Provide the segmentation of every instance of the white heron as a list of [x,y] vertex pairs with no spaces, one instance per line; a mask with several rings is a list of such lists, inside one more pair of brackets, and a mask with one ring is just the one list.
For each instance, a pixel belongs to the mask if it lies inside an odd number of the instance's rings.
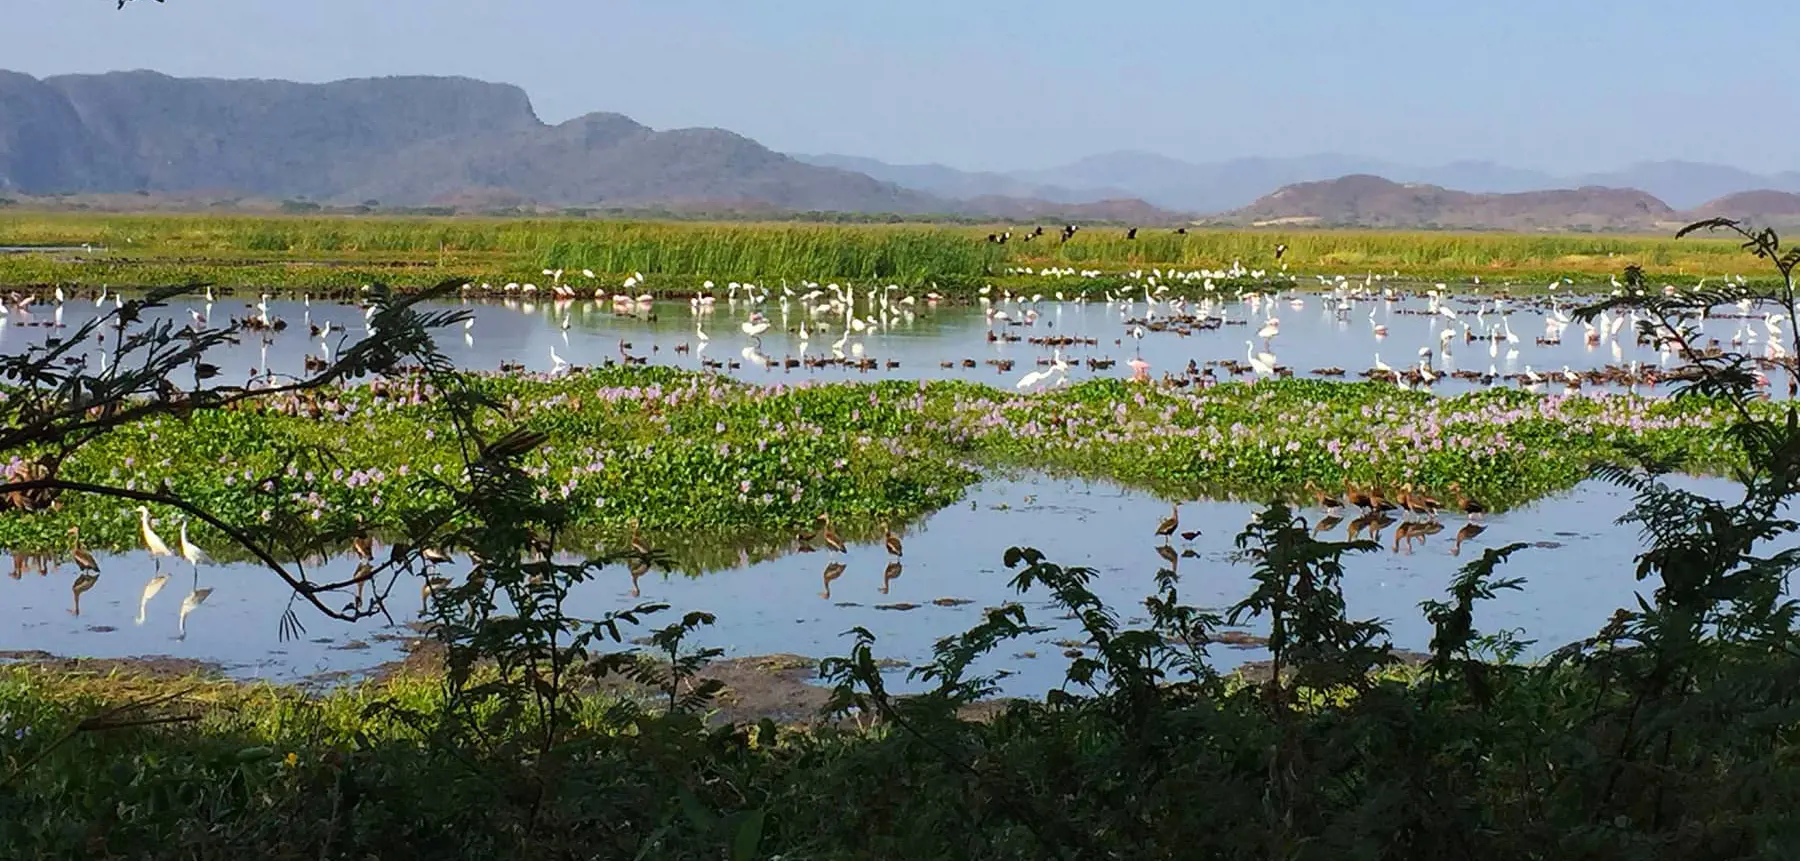
[[1275,358],[1273,354],[1265,352],[1259,354],[1254,352],[1254,341],[1246,341],[1246,353],[1248,361],[1255,372],[1261,376],[1269,376],[1274,374]]
[[140,539],[155,562],[156,571],[160,572],[160,558],[174,555],[170,548],[155,532],[152,528],[149,510],[145,506],[139,505],[136,510],[140,515]]
[[184,519],[180,527],[178,539],[179,554],[194,567],[194,574],[197,582],[197,570],[200,565],[210,563],[211,559],[208,553],[190,541],[187,532],[187,524]]

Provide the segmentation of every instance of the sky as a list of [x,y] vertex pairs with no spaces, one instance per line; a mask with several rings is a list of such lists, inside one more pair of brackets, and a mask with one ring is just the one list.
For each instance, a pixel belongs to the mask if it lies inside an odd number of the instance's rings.
[[1794,142],[1800,129],[1800,52],[1762,34],[1796,32],[1800,4],[1754,4],[1723,11],[1666,0],[1579,0],[1448,3],[1438,0],[1205,2],[1194,0],[1117,2],[918,0],[897,3],[787,0],[139,0],[116,12],[114,0],[7,0],[2,67],[38,76],[145,68],[179,76],[279,78],[304,82],[399,74],[460,75],[520,85],[547,123],[595,111],[620,112],[657,129],[706,125],[731,129],[784,152],[833,153],[988,170],[1045,167],[1115,150],[1142,150],[1194,161],[1334,152],[1426,165],[1471,158],[1561,173],[1614,169],[1636,161],[1671,159],[1717,162],[1760,171],[1800,169]]

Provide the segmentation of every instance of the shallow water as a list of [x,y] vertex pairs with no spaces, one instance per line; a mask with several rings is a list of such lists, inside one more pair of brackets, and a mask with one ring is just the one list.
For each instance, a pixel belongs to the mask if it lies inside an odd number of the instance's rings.
[[[636,598],[627,571],[614,569],[572,594],[569,611],[590,618],[646,600],[673,605],[650,625],[668,624],[683,610],[707,610],[719,616],[694,642],[724,648],[730,657],[792,652],[817,657],[848,653],[848,629],[861,625],[878,635],[877,656],[916,662],[928,659],[933,641],[977,624],[983,609],[1016,598],[1001,560],[1009,546],[1035,546],[1056,564],[1093,566],[1099,572],[1092,589],[1126,619],[1136,619],[1162,562],[1152,530],[1168,512],[1167,503],[1136,491],[1036,474],[982,483],[960,505],[938,512],[906,532],[901,575],[883,585],[889,554],[878,544],[852,546],[847,554],[801,553],[696,577],[654,571],[640,579]],[[198,585],[215,590],[188,618],[186,639],[177,639],[178,609],[195,582],[186,562],[164,563],[168,584],[149,603],[144,624],[135,624],[140,595],[154,565],[142,553],[100,557],[103,574],[74,617],[71,611],[72,565],[0,583],[0,649],[105,657],[164,655],[222,663],[236,676],[292,680],[320,673],[366,669],[400,656],[397,639],[412,631],[369,621],[350,626],[300,608],[305,637],[282,644],[276,629],[287,595],[275,575],[246,565],[201,567]],[[1346,591],[1352,615],[1387,619],[1398,647],[1423,650],[1431,637],[1418,602],[1441,597],[1457,568],[1485,548],[1517,541],[1544,543],[1515,556],[1503,572],[1528,579],[1527,588],[1479,608],[1476,625],[1484,630],[1519,627],[1539,641],[1532,655],[1591,634],[1645,586],[1633,579],[1637,535],[1613,522],[1630,504],[1619,488],[1590,482],[1564,495],[1491,517],[1488,530],[1451,556],[1457,521],[1409,552],[1392,551],[1393,527],[1383,537],[1384,550],[1349,559]],[[1184,502],[1181,531],[1200,528],[1202,536],[1172,546],[1196,554],[1179,560],[1184,601],[1221,609],[1248,594],[1250,569],[1232,561],[1233,539],[1253,513],[1243,502]],[[1035,694],[1059,685],[1067,662],[1056,642],[1075,635],[1040,591],[1021,598],[1032,621],[1059,629],[1004,647],[982,666],[1014,672],[1004,683],[1008,693]],[[416,585],[402,582],[387,604],[400,623],[415,617],[420,607]],[[1266,657],[1262,650],[1217,647],[1214,658],[1221,668]],[[315,579],[344,579],[353,566],[340,559],[312,572]],[[1685,479],[1680,484],[1714,494],[1730,489],[1725,481]],[[826,589],[822,573],[833,560],[846,568]],[[459,577],[467,568],[451,564],[444,573]]]
[[[1129,378],[1131,359],[1142,358],[1154,377],[1223,360],[1246,364],[1247,352],[1268,352],[1299,377],[1339,367],[1351,378],[1381,363],[1402,370],[1425,364],[1440,378],[1432,390],[1448,394],[1484,385],[1450,375],[1457,370],[1513,375],[1538,372],[1559,392],[1565,367],[1577,373],[1612,367],[1668,367],[1669,356],[1638,343],[1628,322],[1591,344],[1578,323],[1567,324],[1557,344],[1540,344],[1555,313],[1567,314],[1571,304],[1509,302],[1503,315],[1479,297],[1435,304],[1428,296],[1355,301],[1345,310],[1330,295],[1298,294],[1271,302],[1222,301],[1183,313],[1223,321],[1211,329],[1132,332],[1147,310],[1141,297],[1128,308],[1103,302],[996,303],[1011,319],[990,318],[979,307],[917,304],[881,316],[859,301],[859,316],[877,318],[866,331],[845,337],[842,313],[809,314],[797,303],[759,305],[770,325],[755,354],[742,327],[755,309],[746,303],[719,302],[709,313],[697,314],[687,302],[667,302],[616,314],[612,303],[573,301],[466,300],[438,306],[467,309],[476,319],[467,331],[442,331],[439,346],[462,367],[485,371],[515,362],[534,372],[555,369],[553,356],[578,367],[621,361],[623,355],[647,358],[650,363],[694,370],[710,367],[753,382],[790,382],[801,379],[970,379],[1013,388],[1026,373],[1046,369],[1056,348],[1032,339],[1072,338],[1082,342],[1063,347],[1070,382],[1094,376]],[[253,369],[300,375],[305,356],[325,354],[323,343],[366,333],[362,309],[340,303],[268,300],[267,317],[287,323],[283,332],[245,333],[241,344],[213,355],[225,381],[243,380]],[[0,350],[13,351],[53,336],[62,337],[98,312],[94,301],[85,297],[11,314],[11,325],[0,329]],[[1708,336],[1760,355],[1768,336],[1760,307],[1744,319],[1738,306],[1727,306],[1705,324]],[[197,313],[216,325],[261,314],[242,295],[173,303],[167,315],[182,322]],[[838,357],[874,360],[872,371],[830,361]],[[310,336],[310,327],[343,326],[324,338]],[[1278,335],[1259,337],[1270,318],[1278,319]],[[1172,309],[1162,302],[1156,316],[1167,319]],[[1021,318],[1032,309],[1039,314],[1029,326]]]

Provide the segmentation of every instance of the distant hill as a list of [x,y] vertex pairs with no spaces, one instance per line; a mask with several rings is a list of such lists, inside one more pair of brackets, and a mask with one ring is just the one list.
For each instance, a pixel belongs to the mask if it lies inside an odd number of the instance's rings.
[[1677,213],[1661,200],[1643,191],[1590,186],[1574,189],[1488,194],[1452,190],[1428,184],[1405,184],[1372,175],[1353,175],[1331,180],[1288,185],[1220,219],[1234,223],[1405,228],[1476,228],[1518,230],[1592,229],[1597,230],[1654,229],[1679,219]]
[[801,164],[738,135],[714,128],[655,131],[616,114],[595,114],[550,127],[538,120],[525,93],[516,87],[461,78],[404,77],[303,84],[279,81],[183,79],[142,71],[38,79],[0,71],[0,191],[24,194],[80,193],[223,194],[394,204],[422,204],[459,198],[518,199],[551,204],[629,206],[704,201],[742,202],[783,209],[912,213],[939,212],[954,208],[944,200],[848,171]]
[[1800,172],[1758,174],[1727,166],[1681,161],[1642,162],[1609,172],[1564,176],[1476,160],[1461,160],[1434,166],[1421,166],[1333,153],[1294,157],[1242,158],[1198,163],[1146,152],[1121,151],[1092,156],[1050,168],[996,172],[965,172],[941,165],[906,166],[847,156],[798,156],[809,162],[849,168],[913,189],[956,198],[985,193],[1018,194],[1074,202],[1088,202],[1117,197],[1137,197],[1166,209],[1217,214],[1242,207],[1283,186],[1361,174],[1382,176],[1403,183],[1425,184],[1480,193],[1507,193],[1592,186],[1643,189],[1676,209],[1689,208],[1731,193],[1763,189],[1800,192]]
[[1051,184],[1036,183],[1003,173],[963,171],[939,164],[896,165],[865,157],[827,154],[791,154],[793,158],[805,163],[854,171],[904,187],[947,198],[965,200],[992,197],[1003,197],[1040,200],[1053,203],[1092,203],[1104,200],[1130,198],[1135,195],[1118,188],[1069,188]]
[[1728,166],[1682,161],[1640,162],[1618,171],[1585,175],[1579,178],[1582,184],[1637,188],[1648,191],[1678,209],[1692,208],[1724,196],[1740,192],[1772,189],[1782,191],[1800,191],[1800,173],[1790,172],[1763,175]]
[[1695,220],[1717,217],[1744,219],[1760,223],[1782,223],[1791,224],[1800,222],[1800,194],[1790,192],[1770,190],[1757,190],[1727,195],[1707,203],[1689,213]]

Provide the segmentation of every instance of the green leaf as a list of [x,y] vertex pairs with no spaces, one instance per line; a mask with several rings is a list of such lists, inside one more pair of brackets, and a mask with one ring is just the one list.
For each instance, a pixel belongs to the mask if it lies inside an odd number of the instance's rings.
[[736,827],[731,846],[731,861],[750,861],[756,856],[762,835],[767,811],[760,808],[742,815]]

